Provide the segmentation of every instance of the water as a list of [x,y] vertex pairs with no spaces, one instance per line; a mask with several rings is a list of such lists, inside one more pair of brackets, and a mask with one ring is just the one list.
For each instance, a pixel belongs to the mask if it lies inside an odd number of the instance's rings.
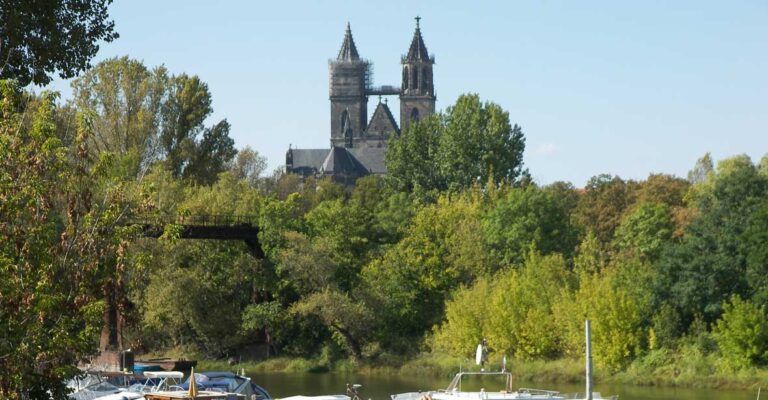
[[[450,377],[443,378],[427,377],[413,377],[394,375],[383,375],[379,376],[326,373],[315,374],[309,373],[270,373],[253,375],[253,380],[268,390],[271,395],[278,398],[294,395],[344,394],[346,383],[362,383],[361,397],[376,400],[389,400],[390,394],[446,388],[450,381]],[[720,390],[677,388],[666,388],[597,384],[594,389],[604,395],[618,394],[621,400],[756,400],[757,390]],[[584,393],[583,384],[549,384],[529,383],[516,381],[512,383],[514,388],[524,387],[555,390],[565,393]],[[479,390],[478,386],[464,383],[463,390]],[[503,383],[486,387],[487,390],[499,390]],[[768,400],[768,392],[760,397]]]

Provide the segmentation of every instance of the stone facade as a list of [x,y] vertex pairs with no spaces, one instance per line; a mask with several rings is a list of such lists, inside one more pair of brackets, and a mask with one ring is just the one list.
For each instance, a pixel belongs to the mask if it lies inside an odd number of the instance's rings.
[[[407,54],[401,58],[402,70],[402,82],[399,88],[387,85],[374,88],[371,83],[371,62],[360,58],[348,23],[340,51],[335,59],[329,61],[330,139],[330,149],[309,149],[289,148],[286,157],[286,171],[304,176],[331,176],[335,181],[351,185],[359,177],[370,174],[385,174],[384,156],[389,138],[400,133],[400,129],[386,102],[380,97],[398,95],[400,99],[400,122],[405,129],[411,121],[427,117],[435,112],[435,95],[433,81],[434,56],[429,55],[422,37],[417,16],[414,35]],[[379,96],[379,101],[370,120],[368,120],[368,98],[371,94]]]

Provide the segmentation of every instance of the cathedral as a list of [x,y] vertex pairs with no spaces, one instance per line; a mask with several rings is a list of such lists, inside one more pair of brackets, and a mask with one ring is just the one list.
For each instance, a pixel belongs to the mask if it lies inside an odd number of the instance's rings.
[[[399,88],[391,85],[372,86],[370,61],[360,58],[348,23],[342,45],[337,57],[329,62],[330,88],[330,148],[320,149],[309,149],[289,148],[286,157],[286,172],[298,174],[304,177],[320,177],[329,176],[336,182],[352,186],[358,177],[373,174],[383,175],[387,172],[384,160],[388,139],[393,135],[397,135],[413,121],[417,121],[434,113],[436,100],[433,82],[434,56],[429,55],[421,34],[419,23],[420,18],[416,16],[416,28],[407,54],[401,57],[402,71],[402,82]],[[400,128],[386,102],[382,102],[382,96],[400,96]],[[370,119],[368,119],[368,96],[378,96],[379,101]]]

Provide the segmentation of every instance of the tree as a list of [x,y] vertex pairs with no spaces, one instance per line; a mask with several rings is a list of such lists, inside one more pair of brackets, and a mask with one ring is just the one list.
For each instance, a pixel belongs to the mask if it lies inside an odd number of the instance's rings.
[[238,179],[246,180],[251,186],[256,187],[261,176],[267,168],[267,159],[247,145],[246,147],[238,151],[236,156],[229,164],[229,168],[233,175]]
[[601,243],[610,243],[614,235],[614,231],[621,221],[624,213],[635,201],[636,183],[632,181],[626,182],[619,177],[603,174],[590,178],[587,184],[574,213],[574,220],[588,231],[592,231]]
[[734,295],[728,304],[724,304],[724,311],[722,316],[717,322],[713,330],[714,336],[727,367],[736,369],[745,368],[755,365],[765,365],[768,361],[768,317],[764,306],[759,307],[747,300],[743,300],[738,296]]
[[469,187],[474,184],[485,184],[491,177],[498,182],[518,183],[525,172],[523,169],[523,154],[525,147],[525,139],[521,129],[518,125],[511,126],[508,113],[496,104],[491,102],[481,103],[479,96],[475,94],[461,95],[454,105],[447,110],[445,118],[445,127],[440,139],[439,151],[437,156],[440,172],[447,180],[449,187],[456,189]]
[[524,188],[516,188],[511,190],[494,205],[483,218],[482,224],[486,240],[493,254],[502,265],[521,265],[531,244],[543,254],[560,253],[567,257],[572,254],[577,242],[575,233],[570,225],[567,210],[563,208],[563,203],[554,197],[553,193],[531,186]]
[[142,62],[123,57],[104,60],[72,82],[74,104],[79,110],[92,113],[92,126],[93,134],[89,137],[88,146],[93,157],[106,151],[133,160],[129,176],[134,176],[162,156],[158,135],[158,130],[161,124],[161,112],[165,101],[168,82],[168,74],[164,66],[149,70]]
[[657,259],[663,247],[671,240],[674,227],[673,217],[669,207],[663,203],[642,203],[626,216],[616,230],[614,242],[620,250],[628,250],[639,256],[644,260],[652,261]]
[[161,116],[162,120],[162,127],[159,136],[160,142],[164,151],[166,167],[176,176],[186,176],[184,170],[195,156],[196,150],[196,138],[203,129],[204,121],[213,110],[211,106],[211,97],[207,84],[203,82],[196,76],[181,75],[170,78],[167,89],[168,93],[167,101],[164,102]]
[[442,115],[433,115],[428,118],[410,125],[402,132],[401,136],[391,136],[385,158],[387,169],[387,183],[397,191],[414,191],[418,193],[433,190],[443,190],[447,188],[444,178],[440,173],[437,158],[439,142],[439,138],[443,130]]
[[90,59],[98,52],[98,41],[111,42],[119,36],[114,30],[114,22],[108,20],[107,9],[112,0],[92,0],[45,2],[18,0],[0,0],[0,79],[15,79],[23,86],[33,83],[41,86],[51,82],[51,75],[57,70],[62,78],[71,78],[88,68]]
[[[120,278],[114,271],[122,269],[122,261],[117,251],[123,244],[124,236],[114,230],[113,224],[123,209],[118,199],[124,196],[117,181],[99,197],[104,203],[94,204],[92,190],[98,186],[100,165],[91,166],[84,143],[88,134],[88,124],[81,114],[72,148],[64,146],[56,129],[55,116],[55,96],[46,92],[33,102],[8,81],[0,81],[0,200],[0,295],[0,318],[4,325],[0,338],[0,397],[11,399],[43,398],[68,399],[64,381],[78,373],[75,366],[80,359],[92,355],[98,340],[105,304],[102,290]],[[34,104],[37,109],[26,109]]]
[[523,153],[525,146],[525,139],[519,126],[510,124],[509,114],[496,104],[491,102],[481,103],[478,95],[461,95],[455,105],[449,108],[445,114],[434,115],[406,129],[401,136],[392,138],[386,156],[389,183],[395,190],[420,192],[435,190],[461,190],[476,184],[485,184],[490,181],[518,184],[527,176],[527,171],[523,169]]
[[236,155],[237,151],[234,147],[234,140],[229,136],[230,124],[225,120],[223,120],[209,128],[205,128],[201,139],[197,144],[193,155],[188,165],[184,170],[183,176],[204,185],[209,185],[214,183],[218,179],[218,175],[226,170],[226,167]]
[[[722,314],[722,305],[734,294],[746,298],[749,294],[750,285],[747,272],[747,262],[751,220],[758,224],[759,211],[768,191],[768,179],[759,174],[756,167],[747,156],[737,156],[719,162],[716,172],[708,174],[707,180],[691,187],[691,203],[697,209],[698,217],[686,226],[684,235],[679,244],[672,244],[666,247],[655,265],[670,290],[669,297],[678,308],[685,323],[690,323],[696,314],[701,314],[707,322],[713,322]],[[758,278],[755,283],[763,280]]]

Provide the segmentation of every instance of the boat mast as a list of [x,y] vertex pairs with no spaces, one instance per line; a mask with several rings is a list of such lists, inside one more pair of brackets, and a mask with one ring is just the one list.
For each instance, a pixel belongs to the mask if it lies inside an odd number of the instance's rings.
[[586,400],[593,400],[592,375],[592,367],[591,344],[590,321],[588,318],[585,322],[586,348]]

